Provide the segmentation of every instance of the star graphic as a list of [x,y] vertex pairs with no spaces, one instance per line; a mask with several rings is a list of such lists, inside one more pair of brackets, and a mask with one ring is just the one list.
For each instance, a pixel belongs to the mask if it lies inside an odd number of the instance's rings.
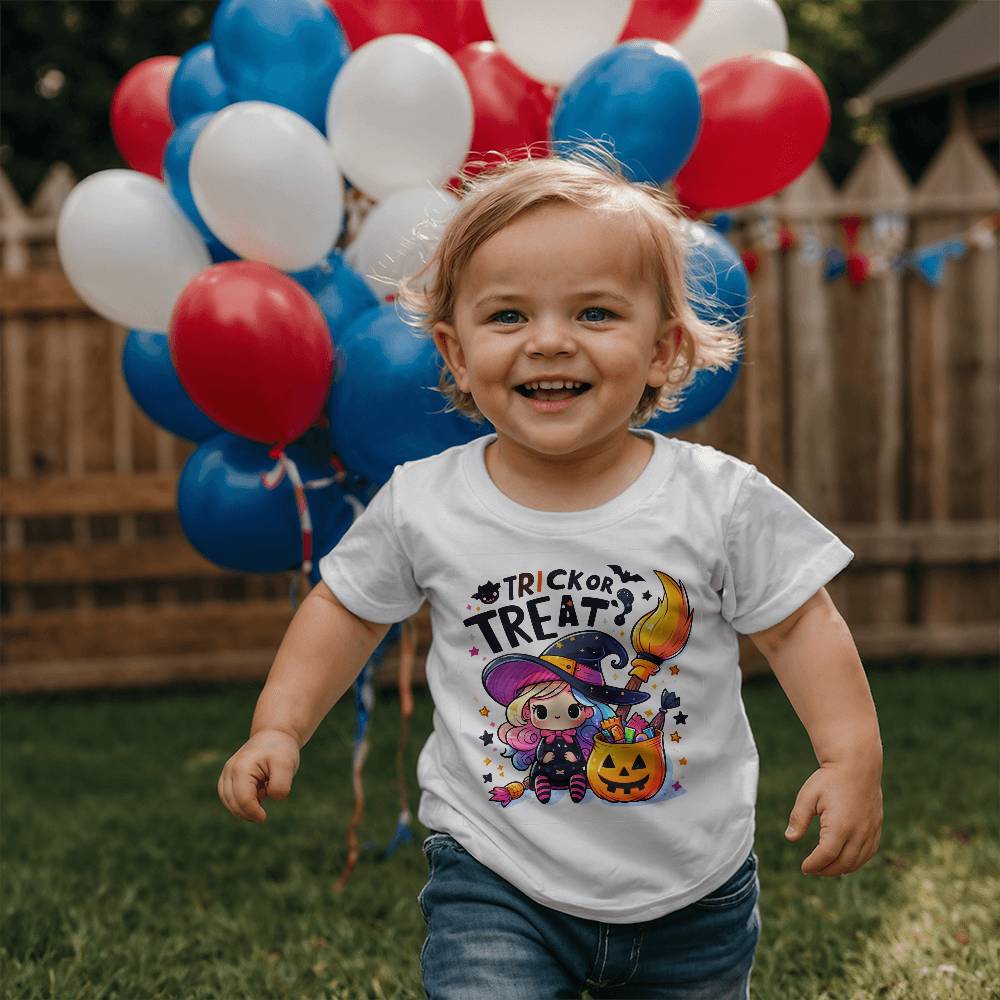
[[478,711],[483,717],[488,717],[490,713],[489,707],[484,706]]
[[679,712],[674,716],[674,720],[676,724],[686,724],[688,716],[683,712]]
[[672,786],[675,791],[679,791],[683,788],[680,782],[675,782]]
[[648,600],[652,597],[651,593],[647,590],[642,595],[643,600]]
[[676,665],[671,665],[669,669],[671,674],[671,675],[675,676],[679,674],[680,668]]
[[488,766],[492,763],[492,759],[488,757],[485,757],[483,761],[484,766]]
[[686,757],[683,757],[679,759],[679,764],[683,766],[687,764],[688,762]]
[[472,646],[469,651],[471,656],[475,657],[479,654],[479,650],[476,646]]
[[467,604],[466,609],[468,610],[472,608],[471,604]]
[[652,717],[653,713],[651,709],[646,709],[643,714],[647,717]]
[[671,735],[671,741],[679,743],[683,739],[677,731],[674,731]]
[[494,737],[492,733],[484,730],[482,734],[479,738],[484,744],[484,746],[492,745]]
[[482,774],[483,782],[488,783],[492,782],[493,778],[492,773]]

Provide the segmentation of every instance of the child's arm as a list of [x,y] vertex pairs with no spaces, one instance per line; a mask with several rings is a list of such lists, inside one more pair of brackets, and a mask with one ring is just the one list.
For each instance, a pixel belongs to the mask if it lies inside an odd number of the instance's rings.
[[248,741],[226,762],[218,783],[218,793],[224,805],[235,816],[259,823],[267,819],[260,802],[265,796],[278,800],[286,798],[299,763],[299,750],[308,741],[326,714],[354,682],[362,667],[391,626],[361,619],[345,608],[322,581],[304,599],[288,627],[256,705]]
[[862,663],[847,625],[823,587],[811,599],[781,623],[749,636],[763,653],[809,735],[820,766],[804,783],[794,804],[786,837],[797,841],[807,830],[814,813],[820,816],[820,842],[802,863],[803,874],[840,875],[857,870],[875,854],[879,843],[883,817],[881,784],[882,748],[875,708]]

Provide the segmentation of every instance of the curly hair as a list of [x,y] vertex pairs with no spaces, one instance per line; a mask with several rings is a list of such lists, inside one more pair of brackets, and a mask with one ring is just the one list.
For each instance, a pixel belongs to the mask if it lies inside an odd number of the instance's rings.
[[[742,352],[738,321],[707,322],[699,317],[695,306],[704,307],[708,316],[718,301],[712,296],[697,295],[686,283],[689,220],[672,192],[649,184],[630,182],[617,158],[598,141],[572,145],[564,155],[539,157],[531,155],[535,144],[518,150],[518,159],[491,151],[491,159],[469,163],[457,174],[463,194],[456,210],[443,225],[433,220],[415,228],[413,238],[435,244],[418,273],[399,281],[395,302],[401,320],[428,337],[437,322],[452,323],[459,283],[464,269],[477,248],[523,213],[546,203],[567,203],[595,211],[627,213],[633,221],[641,249],[643,274],[656,282],[663,317],[678,319],[681,337],[668,378],[662,388],[647,385],[630,418],[630,426],[642,426],[659,411],[673,412],[680,406],[683,392],[700,369],[730,368]],[[460,390],[442,359],[437,390],[449,401],[444,409],[458,411],[478,423],[486,421],[470,393]],[[560,143],[546,143],[547,150],[555,151]]]

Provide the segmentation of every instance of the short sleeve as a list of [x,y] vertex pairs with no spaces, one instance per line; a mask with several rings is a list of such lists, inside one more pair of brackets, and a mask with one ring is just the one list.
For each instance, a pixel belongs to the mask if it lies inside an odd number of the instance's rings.
[[335,547],[319,560],[319,569],[322,579],[342,604],[357,616],[367,620],[386,624],[405,620],[421,607],[425,597],[415,580],[412,565],[400,544],[395,527],[393,495],[396,473],[382,486]]
[[850,562],[854,554],[842,541],[755,467],[751,468],[738,490],[725,535],[726,562],[721,613],[739,633],[748,634],[772,627],[791,615]]

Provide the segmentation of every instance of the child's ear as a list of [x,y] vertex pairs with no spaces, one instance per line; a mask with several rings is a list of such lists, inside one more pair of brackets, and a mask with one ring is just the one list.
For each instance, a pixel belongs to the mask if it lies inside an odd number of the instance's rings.
[[680,319],[673,318],[664,321],[659,330],[657,339],[653,347],[653,351],[646,383],[658,389],[665,384],[674,361],[679,350],[683,333]]
[[459,389],[464,392],[469,392],[464,352],[454,326],[444,322],[439,322],[431,329],[435,344]]

